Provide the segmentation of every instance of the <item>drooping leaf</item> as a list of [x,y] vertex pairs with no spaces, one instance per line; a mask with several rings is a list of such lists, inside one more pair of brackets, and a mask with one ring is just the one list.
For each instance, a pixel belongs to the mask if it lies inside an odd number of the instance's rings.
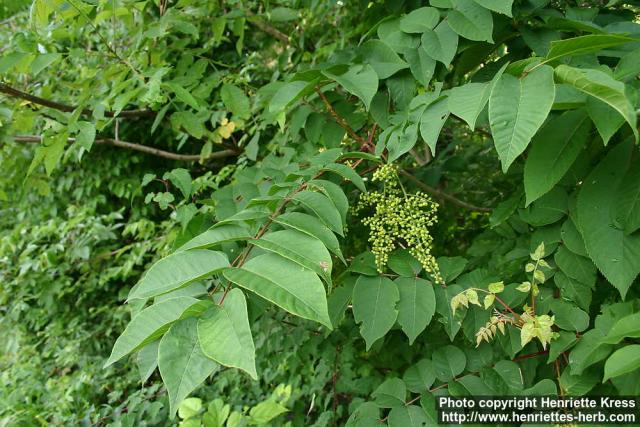
[[431,150],[432,154],[436,154],[436,145],[443,126],[449,116],[449,112],[447,100],[448,99],[444,98],[431,104],[425,109],[420,119],[420,134]]
[[463,351],[452,345],[448,345],[435,350],[432,356],[432,361],[435,374],[438,379],[444,382],[447,382],[452,380],[464,371],[466,364],[466,357]]
[[566,56],[584,55],[590,53],[597,52],[603,49],[620,45],[633,41],[633,39],[627,37],[611,34],[592,34],[561,40],[552,41],[550,49],[546,57],[546,61],[553,61]]
[[603,382],[605,382],[609,379],[615,377],[637,370],[640,366],[640,345],[628,345],[621,348],[614,352],[607,360],[604,367],[604,375]]
[[599,70],[591,69],[579,69],[562,64],[555,69],[555,77],[559,83],[566,83],[587,94],[596,98],[614,108],[627,122],[631,126],[637,141],[638,133],[636,126],[637,118],[633,107],[629,99],[626,97],[624,84],[614,79],[607,74]]
[[392,408],[388,417],[388,423],[389,427],[421,427],[427,424],[428,418],[424,410],[420,407],[413,405]]
[[625,338],[640,338],[640,312],[638,312],[618,319],[608,332],[606,336],[602,338],[602,342],[608,344],[616,344]]
[[208,230],[194,237],[179,247],[178,251],[181,251],[193,249],[204,249],[230,242],[242,240],[246,240],[252,237],[247,230],[247,229],[241,226],[232,224],[224,224],[222,225],[215,225]]
[[624,297],[631,284],[640,271],[640,235],[626,235],[623,228],[614,222],[614,216],[611,211],[615,203],[616,189],[625,184],[622,180],[629,167],[633,146],[629,143],[623,143],[613,148],[585,180],[577,198],[577,209],[579,225],[589,256],[607,279],[619,290],[620,294]]
[[194,281],[199,280],[220,271],[229,265],[228,259],[224,253],[202,249],[194,249],[186,251],[179,251],[160,260],[152,266],[141,280],[131,291],[128,300],[147,298],[162,294],[184,286]]
[[585,110],[571,110],[548,122],[533,139],[531,149],[525,163],[524,176],[526,203],[528,205],[550,190],[557,184],[574,162],[588,141],[591,125]]
[[173,419],[178,405],[209,376],[218,369],[218,364],[204,355],[200,347],[198,340],[197,325],[198,321],[194,318],[189,318],[174,324],[160,341],[158,349],[158,366],[169,397],[170,413]]
[[504,173],[513,162],[525,149],[545,120],[552,106],[555,92],[553,77],[553,68],[546,66],[542,66],[520,79],[508,74],[503,74],[495,85],[489,100],[489,112],[490,124],[495,146],[501,161]]
[[330,229],[340,235],[343,236],[342,225],[342,219],[340,213],[328,197],[318,192],[305,190],[297,193],[293,196],[293,200],[297,201],[303,206],[315,215]]
[[144,384],[154,372],[158,364],[158,351],[159,341],[154,341],[141,349],[138,353],[136,359],[136,363],[137,365],[141,383]]
[[512,10],[513,0],[473,0],[477,3],[483,7],[492,11],[503,14],[509,17],[512,17]]
[[344,262],[346,263],[341,252],[338,241],[334,234],[317,218],[307,214],[298,212],[287,212],[276,217],[274,221],[284,226],[300,231],[318,239],[324,244],[326,248],[337,256]]
[[461,36],[469,40],[492,42],[493,26],[493,19],[490,11],[481,6],[473,0],[451,0],[454,9],[449,11],[447,15],[448,24],[453,30]]
[[104,367],[112,364],[128,354],[141,348],[147,344],[152,342],[161,336],[168,330],[172,323],[181,318],[187,310],[199,304],[201,301],[191,297],[176,297],[158,303],[146,308],[132,318],[131,322],[127,326],[124,331],[116,341],[111,354]]
[[430,359],[423,359],[418,362],[407,369],[404,374],[403,379],[407,387],[411,392],[418,393],[426,393],[435,381],[435,375],[432,363]]
[[396,284],[389,279],[383,276],[372,277],[360,276],[355,284],[352,303],[354,316],[357,323],[361,323],[360,332],[366,342],[366,348],[369,350],[374,342],[385,335],[391,328],[394,324],[398,316],[396,305],[399,299],[399,292]]
[[197,321],[197,334],[200,348],[205,356],[224,366],[238,368],[249,374],[254,379],[258,379],[255,364],[255,348],[249,324],[246,301],[243,293],[240,289],[236,288],[228,292],[221,304],[214,305]]
[[411,72],[415,79],[420,82],[423,86],[427,87],[433,76],[437,62],[429,56],[423,47],[419,47],[418,49],[409,51],[404,54],[409,64]]
[[297,316],[319,322],[331,329],[331,324],[328,314],[326,295],[322,283],[316,274],[289,260],[273,253],[267,253],[251,259],[240,268],[232,268],[224,271],[225,278],[238,285],[257,294],[287,311]]
[[374,69],[379,79],[386,79],[400,70],[408,68],[409,66],[406,62],[402,60],[394,50],[381,40],[370,40],[363,44],[361,48],[366,62],[368,64]]
[[301,232],[294,230],[282,230],[265,234],[260,239],[252,240],[251,244],[275,253],[296,263],[314,272],[324,279],[327,283],[331,283],[332,262],[330,254],[320,240]]
[[625,122],[625,119],[614,109],[604,102],[594,97],[588,97],[586,103],[586,108],[589,116],[594,123],[605,145],[607,145],[610,139]]
[[439,21],[440,15],[437,9],[432,7],[422,7],[411,11],[411,12],[401,18],[400,25],[401,30],[407,33],[423,33],[424,31],[433,29]]
[[394,281],[399,291],[398,314],[397,320],[403,331],[409,339],[409,345],[413,344],[417,336],[426,328],[435,312],[436,302],[432,284],[426,280],[415,277],[411,278],[405,277],[399,277]]
[[424,32],[421,38],[421,46],[431,58],[442,63],[448,67],[455,56],[458,46],[458,34],[454,31],[452,29],[446,20],[442,20],[434,30],[428,30]]
[[350,181],[362,192],[366,192],[366,187],[363,179],[356,173],[354,169],[343,164],[337,163],[332,163],[323,167],[322,171],[330,171],[335,173]]
[[369,65],[356,65],[350,67],[348,71],[342,74],[334,74],[323,70],[323,74],[340,84],[345,90],[361,99],[368,111],[371,102],[378,89],[378,77],[373,67]]

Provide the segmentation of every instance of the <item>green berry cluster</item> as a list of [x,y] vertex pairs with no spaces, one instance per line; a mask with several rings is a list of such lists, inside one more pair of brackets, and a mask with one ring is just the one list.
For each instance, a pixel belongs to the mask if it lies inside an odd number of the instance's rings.
[[433,238],[428,230],[437,222],[436,214],[438,205],[429,196],[424,193],[407,194],[401,186],[396,167],[392,165],[384,165],[375,171],[373,175],[373,181],[383,183],[383,192],[375,191],[362,194],[356,207],[356,211],[373,210],[373,214],[363,219],[363,224],[370,228],[369,238],[378,271],[382,273],[386,264],[390,253],[398,247],[408,248],[410,253],[420,262],[426,272],[438,283],[443,283],[435,257],[431,254]]

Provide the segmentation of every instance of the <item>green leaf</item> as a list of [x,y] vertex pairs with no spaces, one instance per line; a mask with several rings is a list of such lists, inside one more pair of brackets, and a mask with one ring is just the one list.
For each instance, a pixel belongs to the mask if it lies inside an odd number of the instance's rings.
[[214,372],[218,369],[218,364],[205,356],[198,341],[197,325],[198,321],[194,318],[189,318],[174,324],[162,338],[158,348],[158,362],[160,373],[169,397],[170,413],[173,419],[178,405],[194,390]]
[[391,378],[384,381],[371,395],[375,399],[375,403],[380,407],[387,408],[399,407],[405,405],[406,391],[406,387],[403,381],[398,378]]
[[559,247],[554,256],[554,260],[561,271],[569,277],[574,279],[591,287],[596,283],[596,267],[589,259],[575,254],[568,250],[565,246]]
[[271,400],[267,400],[259,403],[250,410],[249,414],[251,422],[257,425],[263,425],[268,423],[280,415],[284,413],[288,412],[288,409],[279,403]]
[[450,283],[461,274],[464,270],[468,262],[465,258],[461,257],[438,257],[437,261],[441,275],[445,283]]
[[163,179],[168,180],[176,187],[180,190],[184,197],[188,199],[191,194],[192,190],[192,179],[189,171],[183,168],[176,168],[171,171],[164,174]]
[[446,20],[442,20],[434,30],[428,30],[424,32],[421,38],[421,46],[431,58],[442,63],[448,68],[456,53],[458,45],[458,35],[450,26]]
[[560,290],[562,297],[574,302],[584,310],[589,310],[592,297],[592,292],[590,286],[567,276],[562,272],[555,272],[554,279],[556,285]]
[[426,393],[435,381],[435,375],[432,363],[430,359],[423,359],[418,362],[407,369],[403,377],[403,380],[410,391],[414,393]]
[[422,266],[418,260],[410,254],[411,253],[407,250],[400,249],[395,251],[390,254],[386,265],[395,273],[410,278],[417,277],[422,269]]
[[330,254],[320,240],[305,233],[293,230],[280,230],[282,231],[271,232],[264,235],[259,239],[251,241],[251,244],[275,253],[296,263],[303,267],[313,271],[330,284],[331,282],[332,262]]
[[447,100],[448,99],[444,98],[429,105],[424,111],[420,119],[420,133],[422,137],[431,150],[432,155],[436,155],[436,145],[443,126],[449,116],[449,112]]
[[148,380],[155,370],[158,364],[158,351],[159,341],[154,341],[139,350],[136,359],[140,380],[143,385]]
[[410,66],[398,56],[391,47],[382,41],[378,40],[369,40],[362,45],[361,50],[365,60],[375,71],[379,79],[386,79],[400,70],[408,68]]
[[417,37],[413,37],[400,29],[400,18],[389,20],[380,24],[377,29],[377,33],[380,40],[384,42],[396,52],[405,52],[411,49],[415,49],[417,46],[419,41]]
[[414,405],[410,405],[408,406],[404,406],[392,408],[389,414],[387,423],[389,427],[423,427],[428,421],[428,417],[423,409]]
[[616,80],[626,81],[636,77],[640,72],[640,49],[636,49],[623,56],[620,60],[616,66],[614,72],[614,76]]
[[342,224],[345,225],[348,211],[349,209],[349,201],[344,192],[340,186],[330,181],[318,179],[313,179],[307,182],[307,188],[311,189],[314,188],[318,190],[329,198],[339,213],[341,218]]
[[162,294],[187,285],[192,282],[206,277],[228,267],[229,263],[225,253],[201,249],[192,249],[194,250],[176,252],[156,262],[130,292],[128,300],[148,298]]
[[590,118],[592,119],[606,147],[610,139],[625,122],[625,119],[614,109],[604,102],[594,97],[588,97],[586,103],[586,108]]
[[420,82],[423,86],[427,87],[433,76],[437,62],[429,56],[423,47],[419,47],[419,48],[405,52],[405,57],[409,64],[411,72],[416,80]]
[[403,277],[399,277],[394,281],[399,291],[398,314],[397,320],[403,331],[409,339],[409,344],[412,345],[416,338],[427,326],[430,322],[435,312],[436,302],[432,283],[423,279],[415,277],[411,278]]
[[272,253],[268,253],[251,259],[240,268],[233,268],[224,271],[224,276],[232,282],[255,293],[265,299],[277,305],[287,311],[297,316],[318,322],[332,329],[331,323],[329,318],[325,291],[321,281],[316,274],[287,259]]
[[565,368],[559,379],[559,385],[564,392],[571,396],[582,396],[589,392],[599,381],[599,375],[596,374],[594,370],[589,370],[579,375],[571,375],[570,370]]
[[268,110],[272,113],[279,113],[285,111],[290,105],[304,94],[310,85],[310,83],[305,81],[291,81],[282,85],[274,95],[269,104]]
[[433,29],[438,23],[440,18],[439,12],[436,8],[430,7],[423,7],[421,8],[415,9],[408,14],[402,17],[400,21],[400,29],[406,33],[422,33],[425,31]]
[[333,172],[341,176],[345,179],[351,181],[361,192],[366,192],[366,187],[364,181],[356,171],[352,168],[343,164],[336,163],[332,163],[325,166],[320,170],[324,171],[328,171]]
[[588,142],[591,126],[587,115],[584,110],[570,110],[548,122],[533,139],[531,149],[525,163],[524,174],[524,180],[526,199],[526,206],[552,189],[564,176]]
[[221,98],[226,108],[239,118],[245,119],[250,116],[250,105],[249,100],[242,90],[236,86],[231,84],[224,84],[220,91]]
[[244,227],[226,223],[228,224],[217,225],[217,224],[206,231],[194,237],[178,248],[178,251],[184,251],[192,249],[205,249],[216,246],[235,241],[250,239],[252,236]]
[[366,342],[366,349],[369,350],[374,342],[385,335],[395,323],[398,316],[396,305],[399,299],[399,292],[396,284],[389,279],[383,276],[372,277],[360,276],[355,284],[352,302],[354,316],[356,323],[361,323],[360,332]]
[[378,89],[378,77],[373,67],[369,65],[355,65],[350,67],[348,71],[339,75],[331,73],[323,70],[323,74],[341,85],[345,90],[361,99],[368,111],[371,102]]
[[634,41],[634,39],[622,36],[610,34],[592,34],[561,40],[556,40],[551,42],[551,46],[546,58],[545,62],[553,61],[566,56],[574,56],[597,52],[601,50]]
[[[180,419],[185,420],[194,417],[199,413],[202,408],[202,400],[199,398],[187,398],[180,403],[178,407],[178,415]],[[184,427],[184,424],[187,424],[187,427],[190,427],[189,421],[181,423],[181,427]]]
[[544,122],[552,106],[555,92],[553,78],[553,68],[543,65],[520,79],[508,74],[503,74],[495,85],[489,100],[489,114],[490,124],[495,146],[501,161],[503,171],[506,172],[515,159],[524,151],[532,138]]
[[212,305],[197,322],[197,334],[203,354],[209,358],[224,366],[238,368],[248,373],[254,379],[258,379],[255,364],[255,348],[249,324],[246,300],[243,293],[240,289],[236,288],[229,291],[220,305]]
[[491,81],[486,83],[468,83],[464,85],[455,87],[450,91],[448,99],[448,107],[451,113],[463,119],[469,126],[473,130],[478,117],[484,109],[493,89],[508,65],[504,64],[493,77]]
[[322,223],[315,217],[310,215],[298,212],[288,212],[275,217],[274,222],[299,231],[320,240],[328,250],[333,253],[346,264],[340,249],[338,240],[332,232]]
[[638,137],[638,132],[636,128],[636,116],[634,108],[630,101],[626,96],[624,83],[617,81],[604,72],[593,69],[579,69],[562,64],[555,69],[555,77],[558,82],[568,84],[583,92],[596,98],[606,103],[617,111],[627,122],[631,126],[637,141]]
[[473,0],[478,4],[485,8],[505,15],[512,18],[512,11],[513,0]]
[[317,192],[305,190],[297,193],[291,198],[298,202],[321,220],[329,229],[342,236],[343,234],[343,228],[341,215],[331,200],[323,194]]
[[589,317],[587,313],[572,304],[562,300],[557,300],[552,302],[551,309],[553,311],[556,325],[562,329],[570,331],[582,332],[588,328],[589,324]]
[[617,320],[615,324],[611,328],[605,337],[602,338],[602,342],[606,344],[616,344],[626,338],[640,338],[640,312],[637,312]]
[[612,209],[613,223],[623,229],[626,235],[630,235],[640,228],[640,156],[637,150],[634,150],[632,156],[630,167],[622,179],[621,184],[616,192]]
[[49,53],[37,55],[33,61],[31,62],[30,67],[31,75],[35,77],[38,74],[47,67],[60,59],[62,55],[58,53]]
[[464,371],[466,364],[466,357],[463,351],[452,345],[445,346],[435,350],[432,356],[432,361],[435,374],[440,381],[447,382],[452,380]]
[[49,22],[49,18],[50,14],[54,12],[54,5],[48,0],[34,0],[31,6],[30,11],[30,17],[31,25],[35,27],[36,30],[42,29],[47,26]]
[[80,121],[75,124],[78,130],[76,138],[76,143],[84,148],[89,151],[94,143],[96,135],[96,129],[94,123],[84,121]]
[[551,341],[550,345],[548,363],[555,361],[562,353],[568,350],[574,346],[577,342],[577,338],[575,332],[559,331],[559,337]]
[[601,330],[596,328],[588,331],[581,337],[576,345],[569,354],[569,365],[572,375],[579,375],[588,367],[606,358],[611,353],[612,345],[600,344],[604,335]]
[[616,189],[625,184],[622,180],[630,165],[630,161],[634,148],[631,143],[623,143],[613,148],[584,181],[577,199],[577,213],[579,225],[589,256],[607,279],[611,283],[618,289],[623,299],[634,280],[640,271],[640,235],[626,235],[622,227],[615,223],[612,211],[615,204],[617,194]]
[[562,241],[567,248],[568,249],[575,254],[582,256],[588,256],[586,250],[582,237],[576,227],[572,219],[568,218],[562,226],[561,233]]
[[450,26],[453,30],[461,36],[469,40],[493,42],[492,36],[493,30],[493,20],[491,12],[477,4],[474,0],[451,0],[454,9],[449,11],[447,15],[447,19]]
[[176,297],[160,302],[142,310],[141,312],[135,315],[115,343],[110,356],[105,365],[105,368],[128,354],[139,349],[158,338],[167,331],[172,323],[179,319],[187,310],[200,302],[199,300],[191,297]]
[[190,92],[180,85],[174,82],[168,82],[166,84],[176,96],[178,99],[191,107],[197,110],[201,108],[197,100],[193,96]]
[[605,382],[609,379],[637,370],[640,366],[640,345],[628,345],[617,350],[609,357],[605,363],[604,370],[604,375],[603,382]]

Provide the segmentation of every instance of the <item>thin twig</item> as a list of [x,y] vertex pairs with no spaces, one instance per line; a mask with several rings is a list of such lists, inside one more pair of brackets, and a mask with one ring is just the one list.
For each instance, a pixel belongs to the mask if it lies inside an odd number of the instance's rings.
[[[97,145],[107,145],[137,151],[156,156],[172,160],[185,161],[194,161],[223,158],[233,156],[237,156],[238,152],[229,149],[213,152],[203,158],[199,155],[185,154],[181,154],[167,151],[160,149],[139,144],[110,138],[104,138],[93,141]],[[38,143],[42,141],[42,137],[34,135],[28,135],[24,136],[13,136],[14,141],[25,143]],[[67,143],[74,143],[76,138],[68,138]]]
[[323,92],[316,86],[315,90],[318,95],[323,102],[327,110],[334,119],[338,125],[344,129],[347,133],[363,147],[365,147],[368,145],[368,141],[362,137],[357,134],[349,125],[335,110]]
[[248,18],[254,18],[252,19],[248,19],[249,22],[255,26],[260,30],[270,35],[288,45],[290,42],[289,36],[288,36],[277,29],[264,22],[255,16],[256,15],[252,12],[248,10],[244,12]]
[[445,200],[455,205],[460,207],[471,211],[484,212],[490,212],[493,210],[491,208],[479,207],[467,202],[461,200],[449,194],[428,185],[421,181],[417,178],[408,172],[404,170],[399,170],[399,173],[404,176],[426,192],[442,200]]
[[[74,112],[78,107],[46,99],[24,92],[6,84],[0,82],[0,92],[10,96],[20,98],[29,101],[33,103],[65,112]],[[151,116],[155,114],[154,110],[146,109],[124,110],[118,113],[114,112],[106,112],[103,114],[107,117],[130,117]],[[82,115],[92,115],[93,111],[89,109],[82,109]]]

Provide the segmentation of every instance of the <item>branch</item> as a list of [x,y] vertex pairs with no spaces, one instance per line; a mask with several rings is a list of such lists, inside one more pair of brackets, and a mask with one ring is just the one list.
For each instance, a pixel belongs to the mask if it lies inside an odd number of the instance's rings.
[[335,110],[329,101],[324,93],[316,86],[315,90],[323,102],[327,110],[334,119],[339,126],[343,128],[346,132],[364,148],[369,146],[370,142],[365,139],[357,134],[349,125]]
[[[72,112],[76,110],[76,106],[65,104],[35,96],[12,87],[4,83],[0,83],[0,92],[10,96],[20,98],[29,101],[33,103],[65,112]],[[124,110],[117,114],[114,112],[106,112],[104,113],[106,117],[129,117],[152,116],[156,113],[149,109],[138,109],[136,110]],[[93,111],[89,109],[82,109],[82,115],[92,115]]]
[[489,208],[479,207],[474,205],[458,199],[451,195],[442,191],[432,187],[424,183],[414,176],[404,170],[400,170],[399,173],[404,176],[426,192],[442,200],[448,201],[455,205],[460,207],[471,211],[484,212],[490,212],[493,210]]
[[[141,152],[163,158],[181,161],[199,161],[202,157],[199,155],[183,154],[175,153],[135,143],[109,138],[95,139],[94,144],[101,145],[107,145]],[[202,159],[206,160],[211,159],[216,159],[234,156],[238,154],[235,150],[228,149],[210,153],[212,154]],[[23,136],[13,136],[14,141],[25,143],[38,143],[42,141],[42,137],[35,135],[27,135]],[[68,143],[74,143],[76,138],[68,138]]]
[[258,19],[249,19],[248,21],[255,26],[260,30],[270,35],[288,45],[290,42],[289,36],[288,36],[275,28],[267,24],[256,17],[254,13],[248,10],[245,11],[247,17],[252,18],[256,18]]

